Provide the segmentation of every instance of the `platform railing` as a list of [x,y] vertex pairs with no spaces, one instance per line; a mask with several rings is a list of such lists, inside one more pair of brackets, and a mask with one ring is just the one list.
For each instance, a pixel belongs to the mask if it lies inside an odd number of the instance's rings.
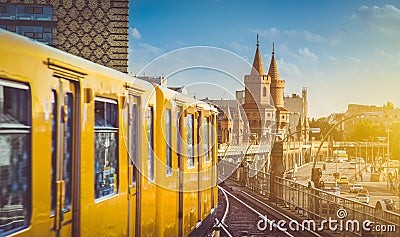
[[[275,203],[289,212],[293,213],[303,220],[313,220],[316,225],[316,229],[321,228],[344,236],[400,236],[400,214],[391,211],[375,208],[374,206],[362,203],[321,190],[309,187],[284,178],[274,177],[273,184],[275,188],[274,197]],[[232,174],[229,179],[263,197],[268,198],[272,195],[270,191],[270,173],[258,172],[254,177],[249,177],[249,168],[245,167],[238,167]],[[328,226],[330,219],[337,228],[336,230]],[[379,228],[387,231],[377,231],[371,232],[367,229]],[[250,170],[252,174],[256,171]]]

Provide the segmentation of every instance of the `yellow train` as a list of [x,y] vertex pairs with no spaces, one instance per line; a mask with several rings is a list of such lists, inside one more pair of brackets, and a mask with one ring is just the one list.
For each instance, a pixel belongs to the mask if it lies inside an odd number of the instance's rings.
[[199,223],[212,216],[217,204],[216,169],[217,156],[216,109],[206,104],[170,90],[132,77],[0,29],[0,236],[186,236],[198,229]]

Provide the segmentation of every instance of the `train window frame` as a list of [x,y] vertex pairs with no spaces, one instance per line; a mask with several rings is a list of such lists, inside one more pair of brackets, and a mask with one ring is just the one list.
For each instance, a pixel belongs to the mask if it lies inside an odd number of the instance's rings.
[[[5,206],[17,205],[21,205],[23,220],[20,225],[9,228],[0,229],[0,233],[7,235],[11,234],[29,227],[32,213],[32,201],[31,197],[32,193],[32,150],[31,146],[32,142],[32,119],[31,115],[32,107],[32,100],[31,91],[28,85],[21,83],[10,81],[0,78],[0,151],[3,153],[0,156],[1,169],[3,174],[0,178],[3,177],[6,172],[11,173],[4,181],[0,179],[1,189],[5,188],[10,190],[1,190],[2,195],[8,195],[8,197],[1,197],[1,201],[8,200],[0,203],[0,211]],[[9,216],[13,222],[16,220],[13,218],[22,214],[17,212],[15,215]],[[9,170],[6,170],[5,166],[9,166]],[[7,161],[7,152],[10,158]],[[9,147],[12,147],[8,150],[5,150]],[[6,137],[9,136],[8,142]],[[17,135],[16,140],[14,135]],[[3,182],[7,183],[4,186]],[[8,182],[12,180],[12,183]]]
[[147,163],[148,167],[147,172],[147,179],[149,183],[153,183],[155,179],[154,178],[154,111],[153,106],[148,106],[146,112],[146,120],[147,128],[146,132],[148,144],[147,155],[148,158]]
[[133,165],[132,176],[132,181],[131,186],[134,187],[136,186],[136,162],[138,155],[138,151],[140,148],[138,141],[140,141],[139,134],[140,131],[138,126],[140,117],[139,118],[140,112],[140,98],[139,96],[131,95],[131,100],[129,117],[129,121],[130,145],[129,150],[130,148],[129,159],[130,165]]
[[63,178],[65,183],[64,188],[64,203],[63,212],[67,212],[71,210],[72,202],[72,192],[73,168],[72,166],[73,160],[72,160],[74,149],[74,123],[75,103],[73,94],[68,90],[63,96],[64,103],[67,107],[66,116],[67,116],[67,120],[64,127],[64,145],[63,143],[64,150],[63,155],[64,153],[63,162]]
[[[94,114],[94,195],[95,203],[117,195],[119,191],[119,126],[119,113],[118,102],[117,100],[100,97],[95,97]],[[104,149],[104,155],[106,151],[107,153],[110,146],[110,140],[114,139],[114,160],[110,161],[104,160],[104,165],[109,165],[107,166],[101,167],[101,160],[97,160],[98,153],[103,152],[100,150],[96,150],[105,144],[101,144],[101,140],[104,139],[106,144],[107,137],[104,134],[110,135],[115,134],[113,139],[111,135],[108,139],[108,147]],[[103,135],[99,138],[100,142],[97,143],[96,133]],[[115,114],[114,119],[107,113],[113,113],[113,106]],[[104,119],[104,123],[101,124],[102,121],[95,121],[99,119]],[[102,181],[104,186],[100,187],[99,181]],[[101,113],[95,114],[98,112],[103,112],[104,116],[100,117]],[[100,106],[101,102],[104,106],[101,108],[95,106]],[[110,163],[114,162],[113,168]],[[107,119],[112,120],[108,123]],[[109,158],[113,156],[106,156]],[[108,186],[104,188],[107,184]],[[103,111],[100,110],[103,108]]]
[[204,117],[203,120],[203,128],[204,128],[203,132],[204,136],[203,140],[204,156],[204,162],[207,163],[211,162],[210,153],[210,124],[210,118],[208,117]]
[[194,114],[188,113],[185,119],[186,141],[186,149],[187,165],[188,169],[191,169],[195,167],[195,163],[194,150],[195,147],[194,142],[195,131],[194,128],[195,118]]
[[166,176],[172,176],[172,131],[172,110],[170,109],[166,109],[165,117],[166,125],[165,135],[166,141],[166,164]]
[[180,105],[178,105],[176,109],[176,131],[176,152],[177,156],[178,170],[181,171],[182,167],[181,168],[182,146],[182,142],[183,140],[181,134],[181,122],[180,120],[182,115],[183,107]]
[[57,186],[56,182],[57,182],[56,172],[57,168],[57,138],[58,134],[57,130],[58,112],[57,114],[58,102],[58,97],[57,92],[56,90],[52,90],[52,98],[51,105],[52,103],[52,108],[51,127],[52,125],[51,134],[52,138],[51,163],[51,203],[50,216],[54,216],[56,211]]

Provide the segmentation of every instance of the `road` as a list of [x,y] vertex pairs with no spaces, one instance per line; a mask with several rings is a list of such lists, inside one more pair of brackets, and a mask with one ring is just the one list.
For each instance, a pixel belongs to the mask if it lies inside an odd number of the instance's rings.
[[[334,181],[333,173],[338,172],[342,176],[346,176],[349,180],[349,184],[347,185],[344,184],[340,185],[341,196],[355,200],[355,194],[350,192],[350,187],[353,183],[357,183],[362,184],[364,188],[368,189],[370,196],[370,200],[369,204],[375,206],[376,202],[384,198],[392,198],[396,203],[397,208],[400,207],[399,196],[397,195],[387,187],[387,183],[385,181],[377,182],[370,182],[370,172],[364,171],[362,172],[363,176],[363,180],[362,182],[358,176],[358,180],[354,180],[355,174],[354,164],[353,166],[348,162],[344,162],[342,163],[338,163],[336,169],[336,163],[326,163],[326,170],[323,170],[323,174],[321,180],[326,182],[330,181]],[[310,181],[311,171],[313,164],[311,163],[306,164],[306,165],[299,167],[295,173],[298,182],[307,185],[308,179]],[[369,165],[365,164],[366,165],[361,165],[361,169],[369,168]],[[318,163],[316,167],[322,167],[322,163]],[[395,212],[400,213],[398,208]],[[359,170],[357,166],[357,173]]]

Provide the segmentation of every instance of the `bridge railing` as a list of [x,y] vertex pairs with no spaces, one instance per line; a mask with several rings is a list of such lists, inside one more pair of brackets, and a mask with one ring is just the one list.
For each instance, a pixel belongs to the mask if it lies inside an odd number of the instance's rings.
[[[313,188],[282,178],[274,177],[273,184],[274,192],[271,193],[270,180],[270,174],[258,171],[254,177],[249,177],[249,171],[255,172],[244,167],[240,167],[228,178],[241,185],[266,198],[274,196],[275,203],[281,206],[304,220],[313,220],[314,227],[317,232],[319,228],[338,233],[345,233],[345,236],[400,236],[400,214],[385,210],[366,204],[362,203],[321,190]],[[372,230],[379,228],[386,231],[368,231],[368,228]],[[329,228],[329,221],[333,222],[331,228]]]

